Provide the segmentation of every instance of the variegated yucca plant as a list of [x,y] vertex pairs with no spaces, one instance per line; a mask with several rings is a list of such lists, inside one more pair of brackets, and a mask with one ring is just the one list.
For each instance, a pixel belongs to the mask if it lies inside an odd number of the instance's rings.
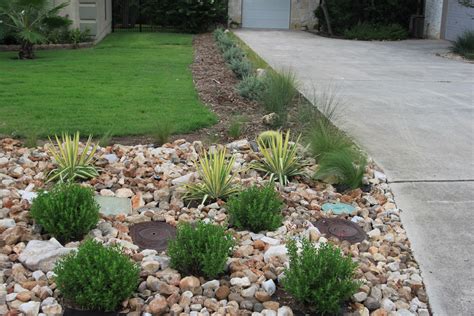
[[281,131],[272,133],[272,137],[266,138],[260,136],[257,140],[259,149],[263,156],[263,160],[253,163],[252,167],[257,170],[265,172],[269,175],[271,181],[278,180],[281,184],[286,185],[292,177],[303,175],[303,171],[304,165],[297,152],[297,144],[299,140],[299,136],[295,143],[290,142],[290,130],[284,135]]
[[50,142],[50,146],[48,146],[48,151],[57,165],[57,168],[51,171],[48,175],[47,182],[55,181],[64,182],[68,182],[78,180],[86,180],[98,176],[98,171],[93,165],[94,155],[97,149],[97,144],[92,147],[92,136],[89,137],[81,152],[80,149],[80,135],[78,131],[75,135],[71,135],[64,132],[60,138],[55,134],[55,143],[49,138]]
[[209,200],[215,201],[222,198],[224,200],[228,197],[238,192],[238,188],[234,182],[234,176],[232,173],[232,169],[236,159],[232,156],[230,159],[226,159],[226,149],[220,149],[211,153],[204,152],[195,164],[201,181],[198,183],[185,184],[186,192],[184,198],[190,200],[202,200],[202,204]]

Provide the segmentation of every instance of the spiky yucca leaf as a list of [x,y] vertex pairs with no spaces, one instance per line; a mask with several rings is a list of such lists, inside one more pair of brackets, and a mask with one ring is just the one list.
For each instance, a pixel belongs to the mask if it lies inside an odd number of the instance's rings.
[[304,165],[297,153],[297,144],[300,138],[299,136],[294,144],[290,144],[290,131],[288,131],[284,137],[282,132],[277,132],[272,138],[268,139],[259,137],[257,140],[260,151],[264,157],[263,161],[257,162],[251,165],[254,169],[265,172],[272,180],[276,179],[285,186],[291,178],[303,174],[303,169]]
[[200,183],[185,184],[186,192],[185,199],[192,200],[202,200],[202,204],[207,200],[213,200],[224,199],[238,192],[237,186],[233,183],[234,177],[232,174],[232,168],[236,158],[232,156],[229,160],[226,160],[226,149],[220,149],[216,151],[208,153],[204,152],[196,163],[195,162],[201,181]]
[[56,134],[55,137],[56,147],[51,138],[49,138],[50,142],[48,149],[49,154],[52,156],[58,167],[49,173],[47,182],[56,181],[65,182],[74,181],[78,179],[86,180],[98,176],[98,171],[92,164],[97,147],[97,144],[92,147],[92,136],[89,137],[81,153],[79,151],[80,134],[78,132],[72,136],[66,133],[62,133],[61,140]]

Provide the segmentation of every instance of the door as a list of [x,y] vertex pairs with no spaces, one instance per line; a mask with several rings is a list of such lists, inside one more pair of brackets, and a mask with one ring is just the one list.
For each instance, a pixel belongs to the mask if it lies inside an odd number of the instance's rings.
[[445,13],[444,34],[443,38],[452,41],[456,40],[458,36],[462,35],[465,31],[470,30],[474,30],[474,8],[463,6],[456,0],[447,0],[445,4],[447,7]]
[[291,0],[243,0],[242,17],[242,26],[248,28],[261,28],[284,29],[289,29],[291,5]]

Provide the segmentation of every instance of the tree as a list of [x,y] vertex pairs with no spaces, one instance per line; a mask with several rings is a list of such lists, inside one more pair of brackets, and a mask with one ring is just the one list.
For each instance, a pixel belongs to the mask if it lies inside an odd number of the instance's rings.
[[54,6],[50,4],[51,0],[0,0],[0,34],[9,30],[13,31],[15,35],[20,41],[20,49],[18,55],[20,59],[32,59],[35,57],[33,49],[34,45],[43,42],[45,39],[44,33],[46,28],[51,26],[58,27],[63,23],[67,23],[67,19],[62,18],[58,16],[59,11],[67,6],[69,3],[67,2]]

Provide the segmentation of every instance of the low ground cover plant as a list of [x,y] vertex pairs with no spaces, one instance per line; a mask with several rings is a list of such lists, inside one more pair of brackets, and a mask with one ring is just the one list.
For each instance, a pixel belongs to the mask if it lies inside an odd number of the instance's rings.
[[407,29],[403,27],[398,24],[392,24],[386,25],[382,24],[360,23],[344,31],[344,37],[349,39],[366,40],[402,40],[408,38],[408,33]]
[[94,155],[97,149],[98,145],[92,146],[92,136],[89,137],[81,152],[80,151],[80,135],[78,131],[74,136],[66,133],[62,134],[61,139],[56,135],[55,137],[56,147],[50,138],[50,145],[47,150],[54,160],[58,167],[50,172],[48,176],[48,182],[55,181],[65,182],[79,180],[86,180],[98,176],[98,170],[93,166]]
[[298,155],[297,148],[298,138],[295,143],[290,143],[290,130],[284,136],[282,132],[278,132],[276,133],[269,144],[264,138],[258,138],[257,141],[259,149],[263,156],[263,160],[254,163],[252,167],[257,170],[265,172],[270,177],[270,181],[276,180],[285,185],[295,176],[303,175],[303,171],[304,165],[301,159]]
[[254,75],[250,75],[242,78],[242,80],[237,84],[236,88],[240,96],[250,100],[259,100],[261,95],[264,88],[264,86],[262,80],[258,77]]
[[209,278],[214,278],[224,271],[227,259],[230,254],[235,243],[231,235],[225,232],[224,228],[220,226],[199,222],[194,225],[189,223],[183,223],[178,226],[176,239],[169,242],[168,253],[171,259],[171,266],[181,272]]
[[200,178],[199,182],[185,185],[186,192],[184,198],[188,200],[202,200],[203,203],[207,201],[215,201],[219,199],[225,199],[239,191],[234,182],[234,175],[232,174],[232,170],[235,160],[233,156],[229,159],[226,159],[226,149],[221,149],[210,152],[204,152],[195,164]]
[[240,229],[246,229],[256,233],[263,231],[272,231],[281,226],[283,218],[281,214],[283,203],[278,193],[275,189],[273,184],[267,184],[266,186],[262,187],[253,186],[243,191],[236,196],[231,198],[227,204],[227,209],[230,216],[230,223]]
[[37,198],[34,199],[30,210],[31,217],[43,228],[43,230],[62,242],[81,240],[90,230],[96,226],[99,219],[99,206],[95,200],[93,192],[91,189],[83,187],[77,184],[68,183],[66,184],[57,184],[48,192],[40,192]]
[[298,251],[298,246],[296,240],[291,240],[287,245],[289,257],[289,267],[285,270],[282,282],[286,291],[292,295],[295,299],[304,304],[313,312],[323,315],[334,315],[339,313],[343,302],[351,297],[360,286],[359,282],[354,280],[355,272],[357,264],[353,262],[351,258],[343,256],[340,249],[328,243],[322,244],[317,248],[307,239],[301,240],[301,251]]
[[67,300],[73,303],[75,308],[99,311],[115,311],[125,299],[131,296],[136,289],[139,283],[139,278],[140,268],[125,255],[121,251],[117,246],[104,246],[100,243],[91,239],[87,239],[79,248],[77,252],[73,252],[62,259],[57,263],[54,271],[56,275],[55,282],[62,296]]
[[474,60],[474,31],[470,30],[472,31],[467,31],[457,38],[453,45],[452,50],[453,52],[461,55],[468,59]]

